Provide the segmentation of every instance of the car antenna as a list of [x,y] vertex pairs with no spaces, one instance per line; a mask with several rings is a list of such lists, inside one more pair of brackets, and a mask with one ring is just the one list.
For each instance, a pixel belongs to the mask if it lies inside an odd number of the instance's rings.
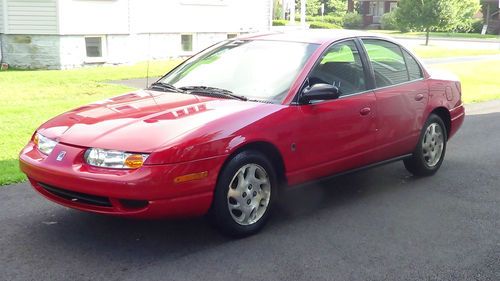
[[[146,85],[145,89],[148,89],[149,87],[149,72],[151,56],[151,33],[148,33],[148,53],[147,58],[146,77]],[[150,91],[146,91],[151,97],[155,103],[155,104],[159,105],[158,104],[154,96]]]
[[150,65],[151,51],[151,33],[149,33],[148,36],[148,52],[147,61],[146,78],[146,89],[149,88],[149,69]]

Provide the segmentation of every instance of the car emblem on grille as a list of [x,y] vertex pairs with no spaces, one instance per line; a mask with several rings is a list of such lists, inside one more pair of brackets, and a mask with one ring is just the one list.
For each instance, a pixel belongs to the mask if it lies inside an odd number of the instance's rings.
[[66,151],[61,151],[57,156],[56,160],[58,161],[62,161],[65,155],[66,155]]

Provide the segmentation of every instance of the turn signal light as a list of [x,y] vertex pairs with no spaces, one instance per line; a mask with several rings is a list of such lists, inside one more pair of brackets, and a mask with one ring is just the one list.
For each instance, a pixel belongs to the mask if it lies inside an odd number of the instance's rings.
[[178,177],[174,178],[174,183],[180,183],[189,181],[198,180],[205,178],[208,176],[208,171],[204,171],[204,172],[195,173],[183,175]]
[[126,167],[134,169],[140,168],[144,163],[144,159],[143,155],[139,154],[131,154],[133,155],[129,155],[125,160],[124,163]]

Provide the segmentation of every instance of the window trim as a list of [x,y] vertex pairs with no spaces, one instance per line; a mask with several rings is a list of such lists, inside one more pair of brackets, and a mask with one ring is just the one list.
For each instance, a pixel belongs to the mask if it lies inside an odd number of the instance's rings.
[[[107,48],[107,36],[105,35],[85,35],[84,37],[85,57],[84,62],[87,63],[103,63],[107,61],[107,55],[108,57]],[[99,57],[89,57],[87,53],[87,44],[86,39],[89,38],[100,38],[101,40],[101,56]]]

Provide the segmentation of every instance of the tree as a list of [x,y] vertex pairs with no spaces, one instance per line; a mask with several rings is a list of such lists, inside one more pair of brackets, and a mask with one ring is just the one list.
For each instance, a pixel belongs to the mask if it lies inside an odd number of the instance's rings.
[[347,0],[321,0],[321,3],[325,5],[325,9],[324,11],[325,15],[330,15],[341,16],[345,14],[347,10]]
[[[316,16],[320,14],[320,10],[321,4],[320,0],[306,0],[306,15],[309,16]],[[300,7],[300,0],[295,0],[297,8],[298,7]]]
[[429,35],[431,31],[447,31],[455,29],[459,27],[466,22],[470,23],[473,15],[479,8],[478,0],[400,0],[396,15],[396,20],[398,25],[401,30],[413,30],[426,32],[426,45],[428,45],[429,39]]

